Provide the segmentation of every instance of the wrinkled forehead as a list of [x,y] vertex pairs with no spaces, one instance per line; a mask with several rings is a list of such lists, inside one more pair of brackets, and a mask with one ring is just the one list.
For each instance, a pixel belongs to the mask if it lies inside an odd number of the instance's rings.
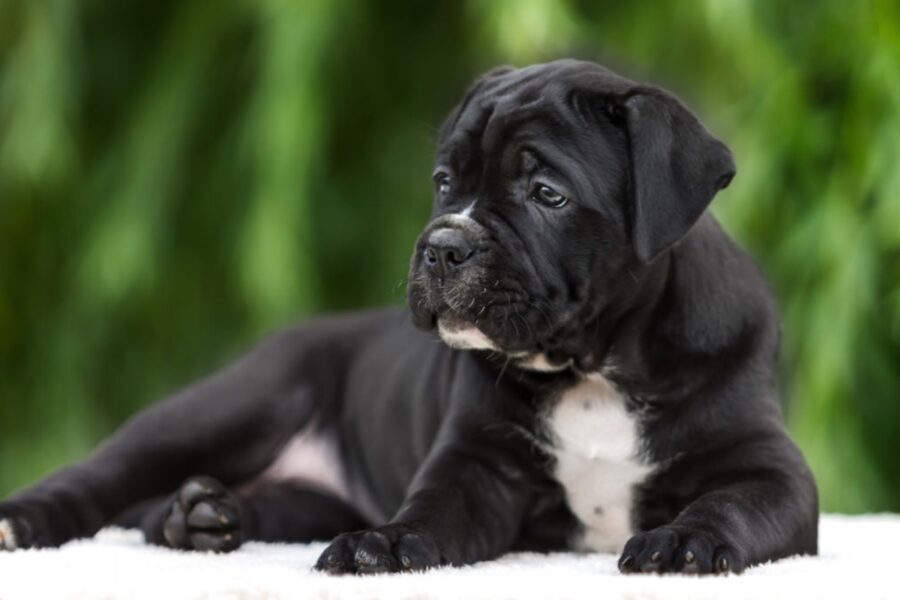
[[456,162],[460,155],[469,155],[480,151],[491,152],[502,142],[503,136],[519,126],[557,120],[563,106],[562,82],[551,80],[549,73],[538,71],[532,74],[522,72],[530,69],[521,69],[508,74],[487,78],[477,83],[469,92],[448,120],[442,131],[440,149],[449,153],[445,158]]
[[485,77],[473,86],[444,124],[441,134],[438,152],[438,162],[459,165],[482,154],[496,155],[501,148],[518,138],[538,137],[547,143],[556,139],[577,140],[583,131],[590,107],[582,102],[593,93],[624,94],[630,86],[630,82],[595,64],[567,60],[510,70]]

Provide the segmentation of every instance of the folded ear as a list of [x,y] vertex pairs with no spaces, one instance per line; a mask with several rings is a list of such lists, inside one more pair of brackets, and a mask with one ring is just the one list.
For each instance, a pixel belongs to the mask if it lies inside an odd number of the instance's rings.
[[686,234],[707,207],[717,192],[729,184],[736,171],[731,152],[724,144],[712,136],[694,115],[674,96],[657,88],[648,87],[635,89],[618,104],[619,114],[624,117],[628,133],[633,196],[631,230],[633,248],[640,259],[647,264]]

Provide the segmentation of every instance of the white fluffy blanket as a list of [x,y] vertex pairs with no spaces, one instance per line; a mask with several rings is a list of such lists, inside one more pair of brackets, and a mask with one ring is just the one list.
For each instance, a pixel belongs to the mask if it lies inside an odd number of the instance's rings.
[[495,561],[458,569],[446,568],[426,573],[361,577],[333,577],[313,572],[311,567],[325,544],[289,545],[250,543],[231,555],[185,553],[147,546],[136,531],[104,530],[95,539],[72,542],[59,549],[0,553],[0,600],[82,598],[97,599],[116,598],[166,600],[186,598],[270,599],[283,598],[411,598],[471,599],[486,598],[546,599],[561,598],[851,598],[900,598],[900,515],[848,516],[829,515],[822,518],[820,528],[820,556],[795,558],[755,567],[740,576],[698,578],[689,576],[618,575],[614,554],[512,554]]

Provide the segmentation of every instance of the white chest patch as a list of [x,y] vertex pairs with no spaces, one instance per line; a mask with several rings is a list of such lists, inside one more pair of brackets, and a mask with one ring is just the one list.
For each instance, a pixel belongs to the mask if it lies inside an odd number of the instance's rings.
[[639,459],[640,443],[637,422],[626,410],[624,399],[606,379],[599,375],[593,375],[566,391],[553,408],[547,423],[555,444],[553,450],[557,460],[554,475],[565,489],[569,506],[585,527],[584,535],[574,543],[577,549],[613,552],[619,552],[633,533],[631,519],[634,486],[645,479],[654,467]]

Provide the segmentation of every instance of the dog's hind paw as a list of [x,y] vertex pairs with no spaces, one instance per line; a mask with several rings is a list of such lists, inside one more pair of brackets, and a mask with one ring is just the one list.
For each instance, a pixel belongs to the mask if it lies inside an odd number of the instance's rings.
[[223,485],[212,477],[193,477],[182,485],[175,497],[168,515],[163,524],[163,534],[168,546],[178,549],[220,552],[231,552],[241,545],[243,538],[241,527],[241,513],[239,500]]

